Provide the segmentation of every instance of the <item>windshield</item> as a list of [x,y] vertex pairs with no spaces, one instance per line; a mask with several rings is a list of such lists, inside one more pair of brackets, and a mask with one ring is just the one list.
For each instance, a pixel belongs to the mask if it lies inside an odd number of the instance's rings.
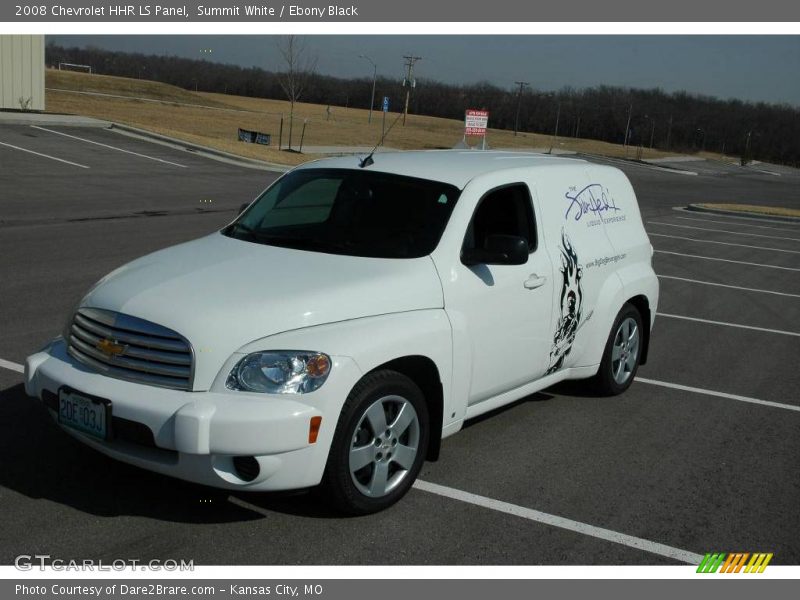
[[309,168],[288,173],[269,188],[232,224],[222,231],[227,236],[252,242],[320,252],[384,258],[417,258],[430,254],[436,247],[459,195],[459,190],[452,185],[421,179],[362,170]]

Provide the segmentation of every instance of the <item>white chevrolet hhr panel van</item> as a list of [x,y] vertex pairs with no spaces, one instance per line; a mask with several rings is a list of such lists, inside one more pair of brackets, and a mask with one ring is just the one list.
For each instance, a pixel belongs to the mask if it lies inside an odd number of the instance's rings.
[[303,165],[282,176],[222,231],[138,259],[104,277],[82,299],[61,335],[25,362],[25,391],[43,402],[63,429],[84,443],[116,459],[168,475],[213,486],[246,490],[280,490],[321,486],[336,507],[350,513],[367,513],[390,506],[408,491],[426,458],[436,459],[442,439],[459,431],[464,421],[566,379],[584,379],[600,393],[617,394],[627,389],[645,359],[658,298],[658,282],[651,265],[652,251],[630,183],[620,170],[572,159],[504,152],[435,151],[379,154],[374,159],[336,158]]

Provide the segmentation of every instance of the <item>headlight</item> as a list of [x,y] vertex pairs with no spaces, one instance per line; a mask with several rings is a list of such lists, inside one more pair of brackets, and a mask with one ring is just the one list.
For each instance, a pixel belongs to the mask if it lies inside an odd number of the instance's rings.
[[226,387],[232,390],[281,394],[300,394],[314,391],[323,385],[331,369],[331,358],[324,353],[300,351],[263,351],[249,354],[237,363],[227,378]]

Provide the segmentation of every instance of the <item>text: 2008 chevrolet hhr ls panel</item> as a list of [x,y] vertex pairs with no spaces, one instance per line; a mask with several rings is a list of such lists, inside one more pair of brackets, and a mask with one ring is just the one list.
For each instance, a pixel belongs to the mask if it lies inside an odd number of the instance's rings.
[[109,456],[151,470],[211,486],[247,490],[283,490],[321,485],[336,508],[351,513],[367,513],[390,506],[409,490],[425,459],[437,457],[441,439],[459,431],[464,421],[566,379],[582,379],[603,394],[624,392],[646,357],[659,286],[651,264],[652,251],[630,182],[619,170],[571,159],[503,152],[435,151],[379,154],[374,159],[338,158],[309,163],[283,175],[224,230],[138,259],[103,278],[83,298],[61,336],[25,361],[26,393],[41,399],[68,434]]

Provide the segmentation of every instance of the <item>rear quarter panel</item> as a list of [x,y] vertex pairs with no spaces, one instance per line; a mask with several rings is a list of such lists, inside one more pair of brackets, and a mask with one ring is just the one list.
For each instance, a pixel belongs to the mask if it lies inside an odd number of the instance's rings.
[[622,283],[626,300],[641,295],[647,297],[652,321],[647,325],[651,327],[655,316],[659,295],[658,279],[652,267],[653,248],[645,230],[636,196],[630,181],[621,171],[616,168],[592,165],[589,169],[589,179],[603,182],[608,194],[616,209],[610,213],[610,217],[604,218],[603,226],[614,252],[614,268]]
[[557,282],[554,291],[553,305],[556,317],[548,374],[565,368],[591,366],[599,364],[611,324],[624,300],[623,284],[616,272],[615,250],[605,230],[604,220],[620,216],[621,210],[616,210],[610,199],[608,184],[595,173],[587,163],[575,161],[575,163],[555,166],[534,174],[540,208],[543,214],[544,227],[542,237],[554,262],[554,271]]

